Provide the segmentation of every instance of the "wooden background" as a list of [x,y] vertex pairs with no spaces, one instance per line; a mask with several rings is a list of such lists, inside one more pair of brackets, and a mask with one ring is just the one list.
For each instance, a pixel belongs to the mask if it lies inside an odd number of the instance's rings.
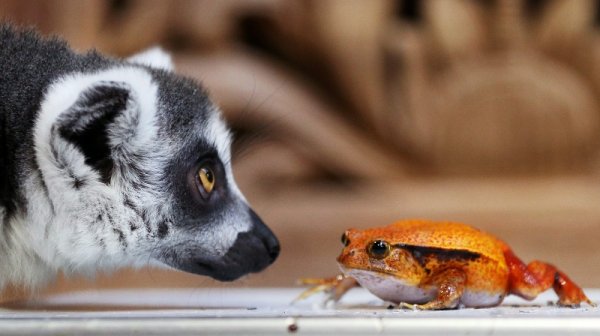
[[495,234],[508,241],[525,260],[541,259],[553,262],[584,286],[600,287],[600,167],[598,158],[600,77],[599,0],[402,0],[218,0],[112,0],[0,0],[0,17],[21,24],[33,25],[43,32],[63,35],[78,51],[93,47],[116,56],[126,56],[158,43],[173,53],[179,73],[202,80],[236,132],[234,170],[242,191],[281,240],[283,250],[277,262],[266,271],[226,285],[203,277],[157,269],[126,270],[92,279],[60,279],[49,291],[111,287],[292,286],[298,277],[332,275],[338,271],[334,260],[341,247],[339,237],[346,228],[383,225],[398,219],[412,217],[464,221]]

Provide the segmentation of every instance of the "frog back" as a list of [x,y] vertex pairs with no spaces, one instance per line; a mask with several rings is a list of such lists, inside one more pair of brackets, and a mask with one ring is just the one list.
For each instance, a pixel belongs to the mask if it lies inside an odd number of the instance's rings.
[[396,222],[388,226],[380,228],[374,228],[369,230],[372,237],[380,236],[392,244],[397,245],[415,246],[432,248],[450,251],[462,251],[480,255],[486,257],[499,263],[504,263],[503,247],[504,243],[500,240],[489,234],[465,224],[453,222],[441,221],[439,222],[435,221],[415,219],[416,220],[404,220]]

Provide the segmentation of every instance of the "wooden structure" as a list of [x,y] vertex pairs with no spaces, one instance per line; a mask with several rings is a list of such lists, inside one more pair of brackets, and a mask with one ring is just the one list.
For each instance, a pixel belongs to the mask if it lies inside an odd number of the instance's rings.
[[[241,188],[281,238],[284,251],[276,266],[242,284],[290,285],[294,277],[334,272],[339,232],[349,226],[382,225],[394,219],[413,216],[467,221],[513,242],[520,256],[553,260],[586,287],[597,285],[600,279],[600,257],[589,251],[596,249],[595,233],[600,225],[599,143],[600,133],[600,49],[597,16],[599,0],[451,0],[317,0],[290,1],[282,0],[170,0],[84,0],[5,0],[0,3],[0,16],[17,23],[32,24],[47,33],[61,33],[78,49],[93,47],[121,57],[158,43],[174,53],[178,71],[203,81],[237,133],[235,169]],[[154,281],[141,282],[139,273],[124,272],[98,281],[105,286],[201,285],[214,283],[191,276],[144,270],[153,274]],[[59,289],[75,286],[72,281]]]

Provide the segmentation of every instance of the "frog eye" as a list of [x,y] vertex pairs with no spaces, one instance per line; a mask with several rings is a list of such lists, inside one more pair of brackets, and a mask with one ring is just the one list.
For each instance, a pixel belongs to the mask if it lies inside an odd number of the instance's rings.
[[203,195],[207,196],[211,193],[214,188],[215,184],[215,176],[213,170],[207,165],[203,165],[198,171],[198,179],[200,183],[200,187],[202,188]]
[[386,242],[382,240],[374,240],[368,247],[367,251],[370,257],[377,259],[382,259],[386,257],[389,253],[390,251],[390,245]]
[[344,233],[341,238],[341,241],[345,247],[349,245],[350,242],[348,238],[346,233]]

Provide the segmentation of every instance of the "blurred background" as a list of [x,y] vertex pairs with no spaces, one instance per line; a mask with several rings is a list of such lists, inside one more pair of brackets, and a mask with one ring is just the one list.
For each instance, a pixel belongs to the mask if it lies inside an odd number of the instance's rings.
[[345,229],[381,226],[402,218],[425,218],[466,222],[505,239],[526,262],[539,258],[556,264],[584,287],[600,287],[600,41],[600,1],[592,0],[181,0],[0,0],[0,17],[22,25],[32,25],[45,34],[60,34],[79,52],[92,48],[121,58],[158,44],[173,53],[178,72],[203,82],[235,131],[234,169],[240,187],[254,207],[280,238],[283,250],[277,262],[263,273],[255,274],[231,284],[220,284],[204,277],[156,269],[126,270],[89,279],[60,279],[49,291],[61,291],[82,288],[240,286],[294,286],[296,278],[337,275],[335,259],[341,248],[340,237]]

